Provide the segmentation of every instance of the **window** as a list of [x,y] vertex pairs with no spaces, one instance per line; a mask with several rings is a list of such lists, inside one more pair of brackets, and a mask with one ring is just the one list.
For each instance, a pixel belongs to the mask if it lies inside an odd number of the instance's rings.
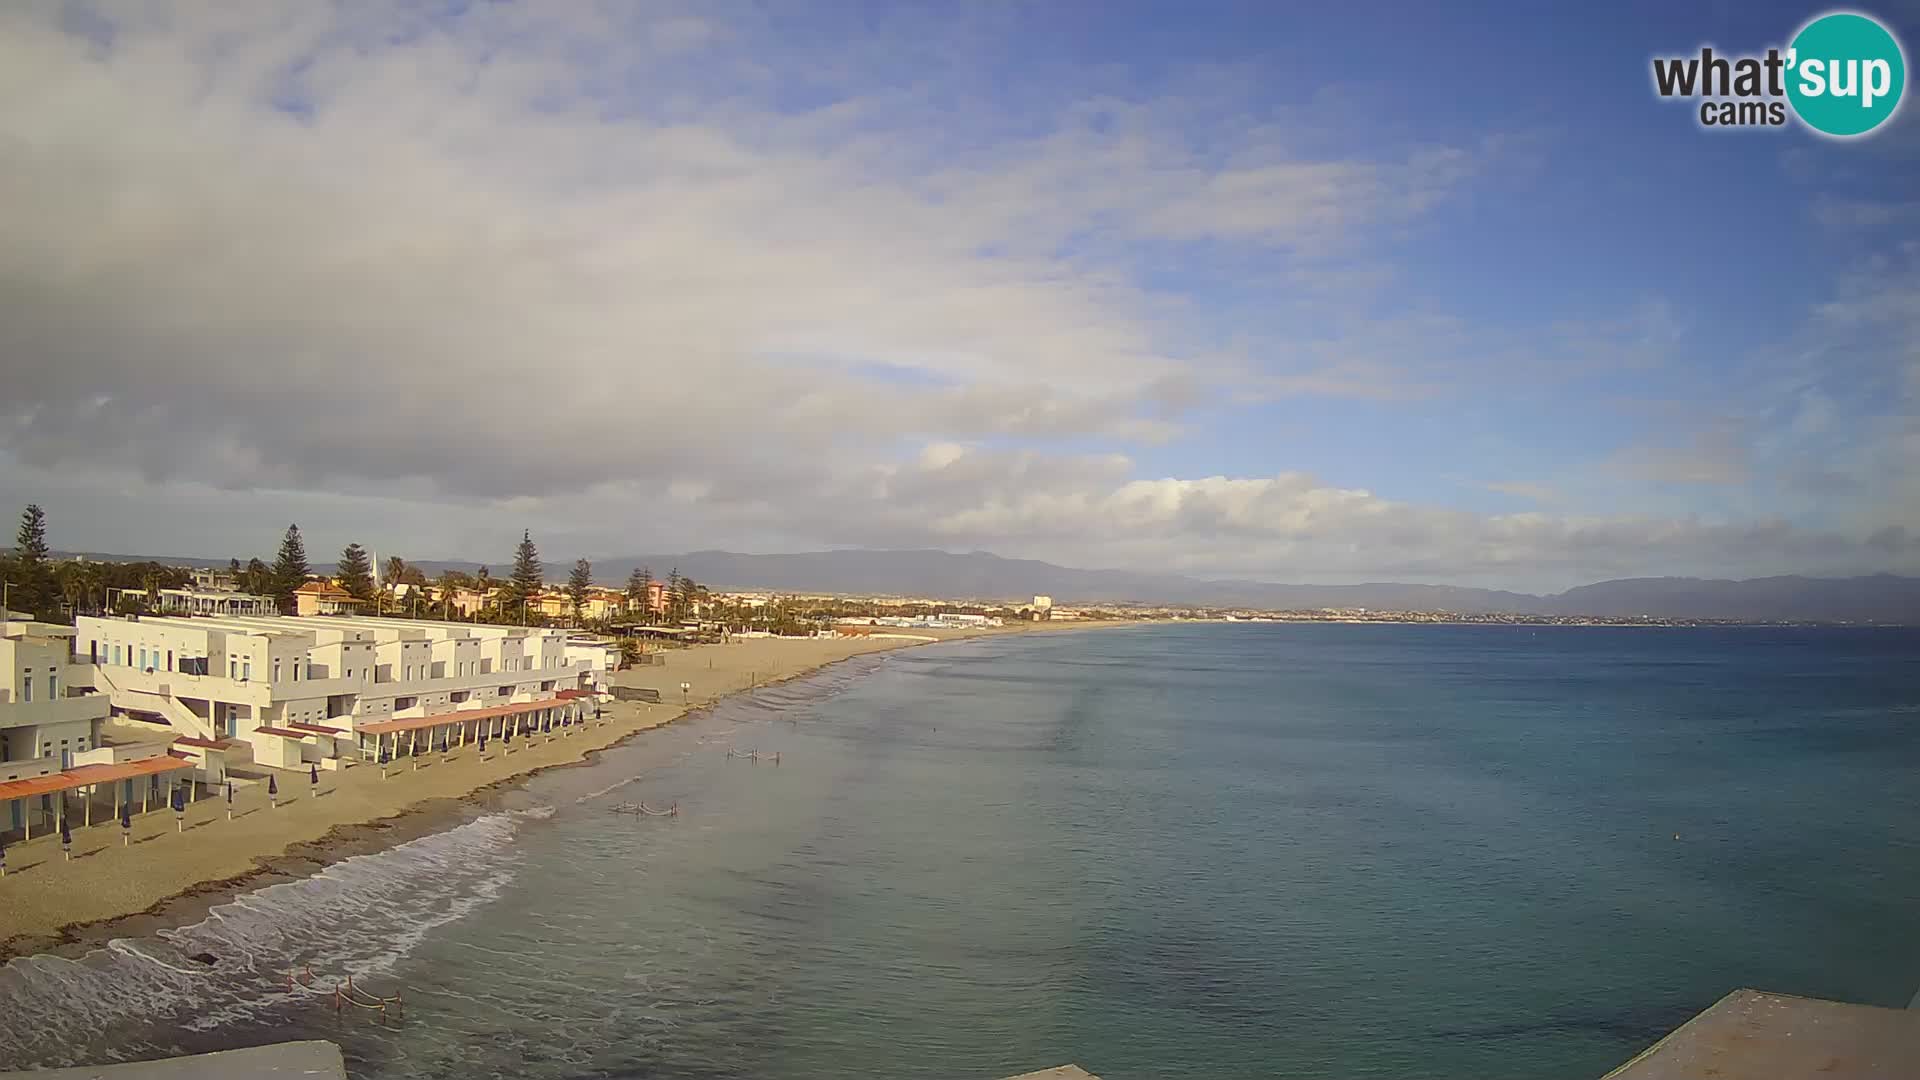
[[272,680],[275,684],[281,681],[281,659],[277,657],[273,659],[272,672]]
[[22,682],[23,690],[23,703],[32,701],[32,681],[30,677],[24,677]]
[[167,660],[166,668],[171,671],[174,667],[174,654],[173,650],[169,649],[166,654]]
[[238,662],[234,657],[229,657],[229,678],[236,678],[238,671]]
[[242,661],[241,675],[242,679],[250,681],[251,677],[251,663],[250,658]]
[[58,675],[50,672],[47,677],[47,691],[49,700],[58,700]]
[[96,665],[99,665],[99,644],[97,639],[91,639],[89,642],[89,662]]

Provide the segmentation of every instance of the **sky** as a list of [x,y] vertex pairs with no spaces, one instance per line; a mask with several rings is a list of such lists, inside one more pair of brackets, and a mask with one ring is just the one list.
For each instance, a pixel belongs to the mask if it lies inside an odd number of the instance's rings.
[[[1781,47],[1821,6],[1750,3],[1547,5],[1096,3],[39,3],[0,4],[0,508],[40,502],[61,550],[269,558],[290,521],[321,560],[352,540],[402,557],[505,563],[524,528],[553,561],[699,549],[943,548],[1106,567],[1299,582],[1417,581],[1547,590],[1623,576],[1920,573],[1920,108],[1910,103],[1870,138],[1832,141],[1801,127],[1713,131],[1651,89],[1652,56]],[[1915,51],[1920,2],[1866,6]]]

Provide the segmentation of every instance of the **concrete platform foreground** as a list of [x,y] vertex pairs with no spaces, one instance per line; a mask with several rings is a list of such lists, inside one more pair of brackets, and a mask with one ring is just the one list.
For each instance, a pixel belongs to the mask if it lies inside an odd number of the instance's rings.
[[1605,1080],[1909,1080],[1920,1075],[1920,1010],[1883,1008],[1741,989],[1733,992],[1609,1075]]

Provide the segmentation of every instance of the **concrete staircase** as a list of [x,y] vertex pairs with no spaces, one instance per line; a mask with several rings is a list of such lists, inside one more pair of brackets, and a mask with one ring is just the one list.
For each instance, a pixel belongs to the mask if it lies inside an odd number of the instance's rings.
[[107,666],[98,666],[94,673],[97,689],[109,695],[111,700],[119,707],[154,713],[163,718],[177,735],[214,740],[224,736],[215,730],[212,718],[200,716],[170,696],[116,685]]

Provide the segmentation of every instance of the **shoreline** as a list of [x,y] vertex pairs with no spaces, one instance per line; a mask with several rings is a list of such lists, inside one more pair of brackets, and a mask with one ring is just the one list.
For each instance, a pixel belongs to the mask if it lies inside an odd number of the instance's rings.
[[[950,633],[933,639],[808,639],[841,647],[785,670],[776,663],[771,670],[715,666],[713,650],[734,649],[738,644],[695,646],[665,654],[679,661],[616,672],[615,683],[681,681],[682,673],[723,677],[723,683],[682,704],[615,702],[607,710],[614,730],[584,729],[605,738],[570,754],[552,754],[556,741],[517,752],[535,754],[524,766],[477,782],[461,791],[427,794],[366,817],[332,822],[319,835],[291,838],[272,851],[252,851],[243,870],[199,878],[158,896],[144,895],[145,906],[65,922],[15,923],[20,904],[10,888],[54,890],[58,884],[29,880],[20,885],[18,874],[62,860],[54,838],[35,838],[32,852],[21,855],[22,843],[8,846],[10,872],[0,885],[0,965],[28,956],[49,955],[72,959],[122,938],[145,936],[205,919],[213,907],[270,885],[303,879],[354,856],[376,853],[472,821],[492,809],[497,799],[549,770],[590,765],[606,751],[627,745],[647,732],[700,715],[748,690],[807,677],[854,657],[962,640],[1068,630],[1065,625],[1044,630],[1030,626]],[[118,849],[117,828],[98,822],[74,833],[76,861]],[[135,845],[174,837],[163,811],[135,819]],[[332,776],[335,794],[355,772],[368,771],[351,783],[365,787],[374,767],[363,763]],[[291,814],[311,797],[297,793],[290,773],[287,794],[274,814]],[[1072,625],[1074,631],[1139,624],[1118,621]],[[371,784],[396,784],[420,779],[412,770]],[[214,822],[203,813],[188,833]],[[504,756],[498,752],[465,770],[491,759],[496,771]],[[653,674],[678,668],[670,681]],[[445,768],[448,762],[433,761],[427,769]],[[237,816],[244,817],[264,810],[256,806]],[[703,669],[693,662],[704,657],[709,665]],[[743,669],[748,677],[734,684]]]

